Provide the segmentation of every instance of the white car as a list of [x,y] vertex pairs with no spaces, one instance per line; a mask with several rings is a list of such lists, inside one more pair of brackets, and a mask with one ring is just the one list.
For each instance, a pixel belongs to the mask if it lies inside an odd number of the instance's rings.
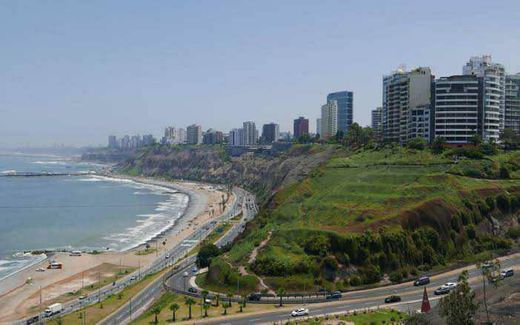
[[300,308],[291,312],[291,315],[292,317],[305,316],[309,315],[309,309],[305,308]]
[[37,271],[35,272],[45,272],[45,269],[41,268],[39,268],[35,270]]
[[441,288],[446,288],[444,289],[452,290],[456,288],[457,287],[457,283],[449,282],[441,286]]

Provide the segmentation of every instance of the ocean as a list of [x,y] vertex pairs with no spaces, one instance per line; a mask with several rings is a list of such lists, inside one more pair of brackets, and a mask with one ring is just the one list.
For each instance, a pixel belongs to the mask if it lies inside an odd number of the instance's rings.
[[[0,280],[13,273],[43,258],[23,251],[48,249],[115,250],[120,251],[133,248],[173,225],[186,209],[189,199],[187,195],[168,188],[138,183],[132,181],[105,177],[85,175],[81,176],[7,177],[0,177]],[[0,155],[0,174],[6,174],[14,171],[21,172],[82,172],[98,170],[104,166],[94,164],[78,162],[57,157],[10,155]]]

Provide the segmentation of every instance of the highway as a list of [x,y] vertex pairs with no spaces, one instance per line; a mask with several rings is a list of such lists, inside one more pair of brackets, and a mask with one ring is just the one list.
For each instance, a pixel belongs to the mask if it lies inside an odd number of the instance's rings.
[[[223,214],[216,219],[208,222],[202,225],[182,242],[174,247],[170,250],[162,254],[150,265],[147,268],[138,270],[122,279],[116,282],[112,285],[106,286],[97,291],[90,293],[86,299],[80,301],[76,300],[63,304],[63,311],[59,314],[62,316],[79,310],[87,306],[105,300],[107,296],[117,294],[129,285],[138,281],[146,275],[155,273],[169,266],[173,265],[186,256],[192,248],[211,233],[221,221],[226,221],[240,214],[242,202],[251,194],[239,188],[234,188],[232,191],[234,195],[234,199],[230,206],[225,210]],[[163,279],[159,279],[130,300],[121,309],[121,315],[113,315],[106,320],[105,324],[120,324],[121,321],[114,322],[112,316],[120,320],[125,319],[124,314],[128,315],[129,320],[136,311],[135,306],[142,306],[146,303],[153,300],[161,292]],[[190,197],[200,195],[195,191],[185,190]],[[43,312],[39,315],[41,319],[49,320],[55,317],[45,318]],[[25,319],[15,323],[24,324]],[[128,308],[126,314],[124,307]]]
[[[424,287],[414,287],[412,282],[402,284],[367,290],[344,293],[341,300],[332,301],[314,304],[301,304],[293,305],[289,308],[283,308],[277,311],[246,315],[235,317],[230,317],[226,319],[207,319],[202,322],[205,324],[221,324],[225,325],[240,324],[250,324],[273,323],[285,321],[291,318],[290,314],[291,310],[304,306],[309,309],[309,317],[323,316],[338,313],[344,313],[348,311],[376,308],[386,306],[406,312],[413,312],[420,309]],[[434,296],[433,291],[445,282],[456,282],[459,274],[458,272],[448,272],[447,276],[445,274],[432,277],[431,283],[426,286],[431,306],[434,306],[442,296]],[[519,267],[520,259],[520,255],[516,255],[510,258],[506,258],[501,261],[501,268],[514,267],[516,274],[512,277],[507,278],[502,281],[502,285],[506,285],[514,281],[520,281]],[[469,271],[469,281],[472,288],[477,289],[482,287],[482,280],[480,271],[474,268]],[[401,303],[388,304],[384,304],[384,298],[390,295],[399,295],[402,299]]]
[[[234,188],[233,192],[236,198],[231,207],[216,221],[210,222],[210,227],[203,226],[187,240],[184,242],[197,243],[203,239],[216,227],[219,222],[229,220],[247,210],[251,212],[244,212],[240,221],[236,223],[218,240],[216,244],[221,247],[233,241],[243,229],[247,221],[254,217],[253,211],[258,211],[254,202],[254,196],[239,188]],[[126,324],[137,317],[144,312],[151,303],[164,292],[164,288],[163,283],[169,274],[156,280],[112,314],[101,322],[101,324]],[[173,249],[170,255],[169,263],[175,263],[188,254],[195,244],[193,245],[180,245]],[[195,263],[196,255],[189,256],[177,266],[177,270],[191,269]],[[163,269],[166,265],[162,265],[157,268]],[[246,206],[252,207],[250,209],[242,209]]]

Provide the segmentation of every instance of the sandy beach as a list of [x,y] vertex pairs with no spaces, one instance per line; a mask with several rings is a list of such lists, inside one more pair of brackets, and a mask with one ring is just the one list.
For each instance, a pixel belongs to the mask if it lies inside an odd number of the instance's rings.
[[[145,255],[137,255],[136,252],[145,250],[145,244],[124,252],[117,252],[111,251],[100,254],[92,254],[84,253],[79,256],[71,256],[66,252],[55,253],[51,258],[31,266],[0,282],[0,323],[16,320],[35,312],[39,310],[40,292],[41,287],[42,308],[55,301],[64,301],[68,298],[77,300],[77,297],[67,297],[67,294],[97,282],[100,277],[107,279],[116,276],[120,269],[143,269],[160,255],[182,241],[201,225],[214,218],[218,217],[222,212],[220,201],[229,199],[227,193],[219,190],[214,186],[192,182],[170,182],[140,178],[130,178],[137,182],[162,186],[177,190],[189,195],[190,200],[185,212],[175,225],[156,240],[150,240],[148,244],[152,252]],[[50,259],[63,263],[63,269],[49,270],[42,272],[37,272],[37,268],[47,268]],[[27,282],[28,277],[33,280]]]

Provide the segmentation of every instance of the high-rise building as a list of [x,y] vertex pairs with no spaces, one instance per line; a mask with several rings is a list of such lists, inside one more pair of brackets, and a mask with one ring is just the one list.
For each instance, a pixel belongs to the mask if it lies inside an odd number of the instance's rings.
[[322,131],[321,130],[321,118],[317,118],[316,121],[316,134],[321,136]]
[[175,139],[174,144],[187,144],[187,133],[186,129],[182,128],[177,128],[176,131]]
[[233,129],[229,132],[229,138],[228,142],[229,146],[243,146],[243,130],[241,129],[235,129],[237,128]]
[[463,75],[474,75],[483,79],[483,88],[484,96],[482,100],[482,114],[480,122],[482,126],[481,135],[484,140],[499,140],[500,131],[504,128],[505,106],[505,69],[501,64],[493,63],[490,55],[484,55],[481,57],[472,57],[463,68]]
[[383,113],[382,107],[377,107],[377,108],[371,111],[371,127],[373,131],[374,135],[376,139],[380,139],[382,135],[382,111]]
[[271,123],[267,124],[264,124],[262,130],[262,143],[266,144],[270,144],[277,141],[279,138],[279,125],[275,123]]
[[118,146],[117,140],[116,136],[112,135],[109,135],[108,138],[108,147],[111,148],[117,148]]
[[224,138],[223,134],[221,131],[217,131],[213,129],[209,129],[204,133],[202,143],[205,144],[218,144],[223,142]]
[[252,146],[257,144],[258,142],[258,131],[256,128],[255,122],[251,121],[247,121],[243,123],[243,145],[246,146]]
[[293,133],[295,138],[297,139],[304,135],[308,135],[309,133],[309,120],[303,117],[299,117],[299,118],[294,120],[293,123]]
[[145,146],[154,145],[156,143],[156,139],[154,138],[152,134],[145,134],[147,135],[143,135],[142,140],[142,145]]
[[192,145],[196,145],[201,143],[202,139],[202,129],[200,125],[196,125],[194,124],[187,127],[187,144]]
[[454,144],[467,144],[475,134],[481,134],[484,127],[482,115],[483,115],[483,78],[475,75],[454,75],[456,76],[443,77],[435,81],[435,137],[440,137],[445,138],[447,143]]
[[504,126],[513,130],[520,135],[520,73],[506,76],[505,93],[505,121]]
[[338,92],[330,93],[327,97],[327,102],[335,101],[337,106],[337,130],[347,134],[348,130],[350,126],[353,122],[353,91],[340,91]]
[[383,76],[383,103],[382,107],[383,139],[404,144],[408,141],[410,137],[419,133],[409,129],[412,125],[410,119],[413,115],[411,113],[412,109],[431,105],[431,89],[433,78],[430,68],[426,67],[421,67],[408,72],[403,69],[400,69],[390,75]]
[[336,136],[338,129],[338,108],[336,100],[331,100],[321,107],[321,135],[320,133],[321,138],[326,140],[331,137]]

